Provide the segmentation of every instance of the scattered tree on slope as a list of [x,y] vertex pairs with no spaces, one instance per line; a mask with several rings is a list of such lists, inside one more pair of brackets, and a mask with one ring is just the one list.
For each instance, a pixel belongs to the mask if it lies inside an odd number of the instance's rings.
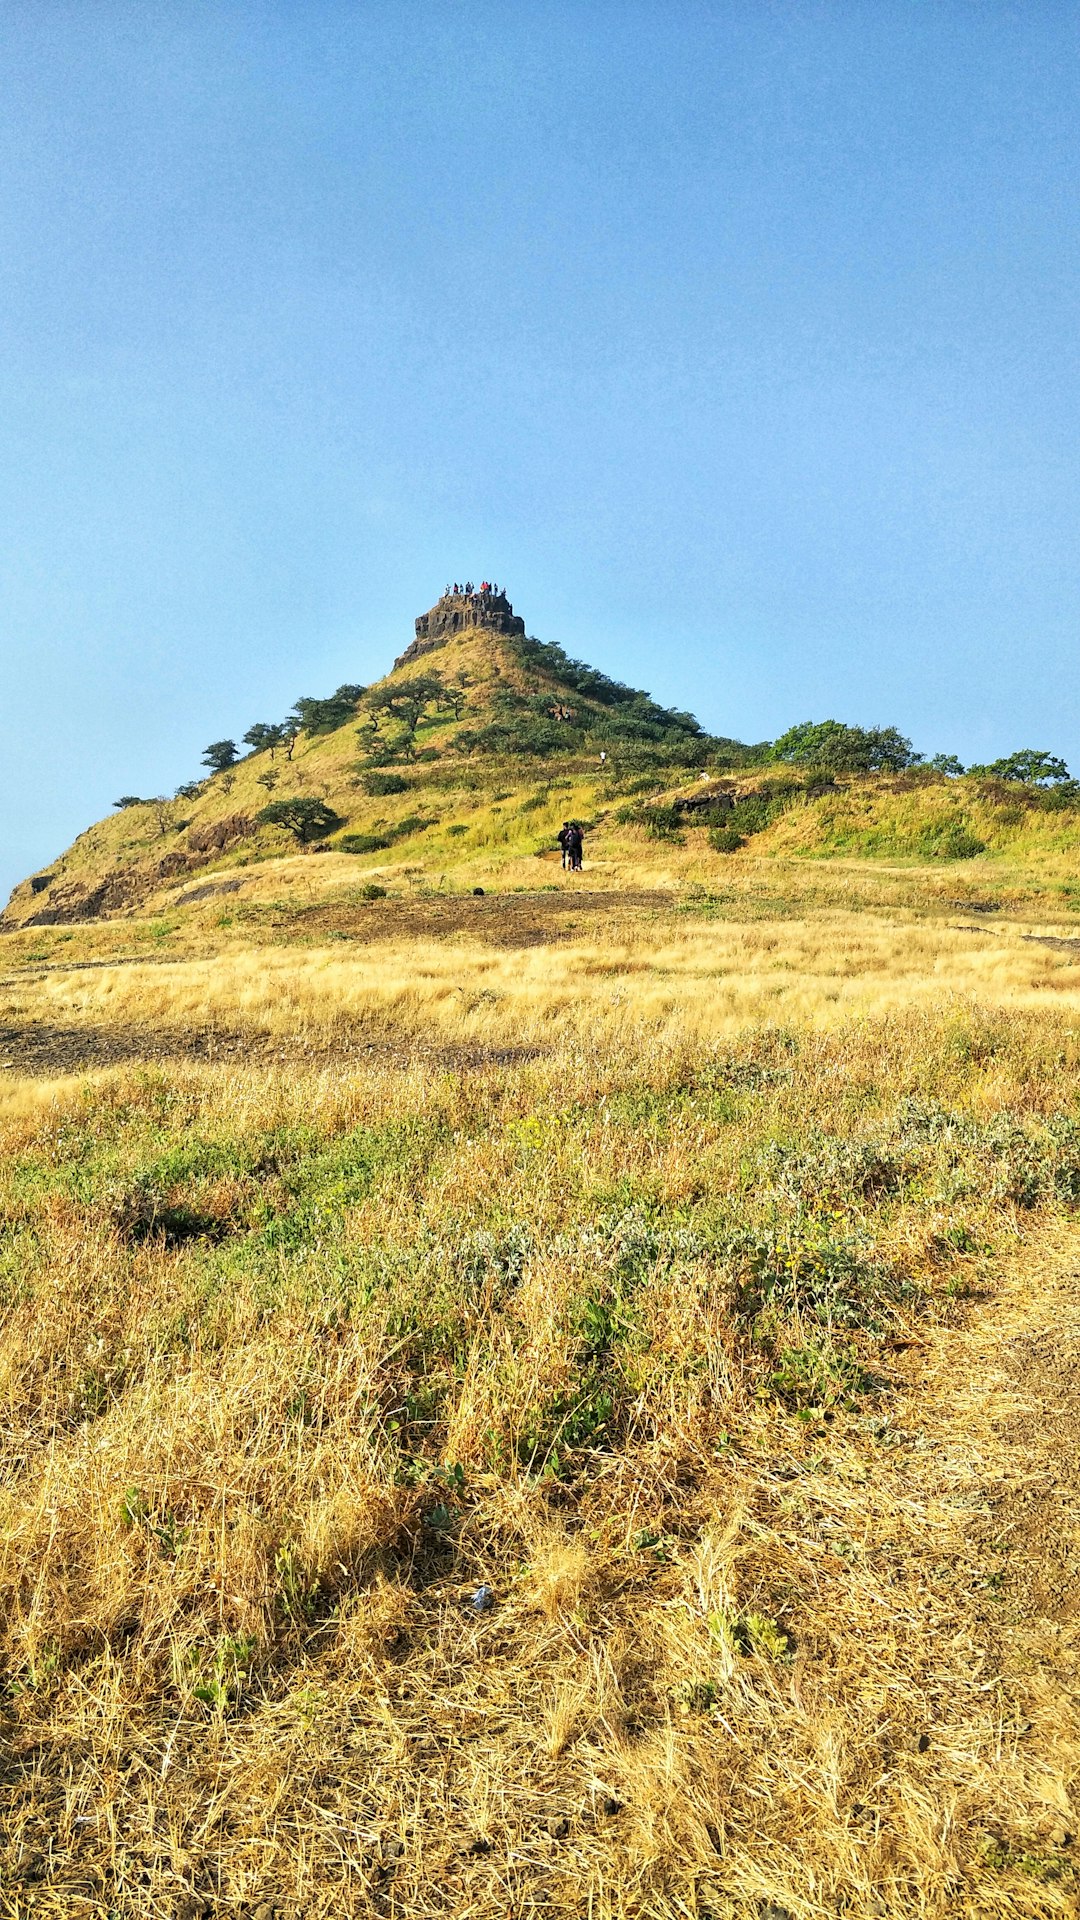
[[281,827],[292,833],[302,845],[323,837],[341,824],[341,817],[324,801],[309,797],[294,797],[273,802],[260,810],[256,817],[257,824]]

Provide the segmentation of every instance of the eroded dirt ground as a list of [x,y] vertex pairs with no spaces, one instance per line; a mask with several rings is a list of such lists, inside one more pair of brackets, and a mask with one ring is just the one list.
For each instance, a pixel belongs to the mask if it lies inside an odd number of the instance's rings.
[[1047,1890],[1033,1912],[1080,1914],[1080,1524],[1080,1232],[1064,1226],[1024,1247],[986,1296],[972,1303],[960,1328],[940,1329],[922,1351],[910,1355],[897,1413],[901,1424],[910,1419],[914,1448],[892,1468],[899,1499],[905,1487],[936,1514],[940,1527],[940,1556],[932,1548],[900,1571],[906,1595],[897,1611],[919,1605],[919,1587],[953,1590],[955,1607],[926,1618],[926,1631],[941,1635],[943,1668],[962,1650],[979,1693],[992,1702],[999,1723],[1002,1779],[1023,1780],[1043,1810],[1021,1841],[1011,1826],[1008,1796],[1003,1796],[1000,1831],[991,1823],[983,1837],[990,1866],[1015,1866]]

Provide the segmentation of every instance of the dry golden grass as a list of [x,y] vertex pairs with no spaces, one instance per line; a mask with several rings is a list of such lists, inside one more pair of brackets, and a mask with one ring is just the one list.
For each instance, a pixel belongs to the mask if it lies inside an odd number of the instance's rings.
[[976,930],[904,916],[830,910],[802,922],[683,917],[682,925],[621,923],[602,940],[564,935],[557,944],[499,950],[467,937],[315,947],[233,949],[200,959],[55,972],[22,980],[9,976],[9,1008],[38,1019],[152,1024],[234,1022],[259,1033],[329,1035],[351,1028],[408,1036],[427,1031],[445,1040],[548,1043],[557,1035],[641,1033],[666,1041],[728,1033],[764,1020],[816,1025],[963,1000],[1004,1008],[1033,1009],[1051,1000],[1065,1011],[1080,1008],[1080,952],[1039,945],[1009,923]]
[[[1052,1602],[1031,1582],[1029,1563],[1069,1524],[1067,1375],[1056,1380],[1062,1418],[1041,1436],[1018,1344],[1079,1308],[1071,1208],[1080,1190],[1074,1087],[1079,1047],[1071,954],[924,922],[829,911],[803,921],[662,919],[524,949],[484,947],[475,937],[247,951],[20,978],[7,986],[6,1021],[98,1028],[220,1025],[317,1044],[318,1063],[130,1066],[75,1084],[10,1086],[0,1113],[0,1600],[7,1760],[0,1790],[0,1914],[105,1920],[181,1914],[571,1916],[632,1920],[989,1914],[1015,1920],[1076,1912],[1071,1832],[1080,1730],[1051,1673],[1076,1677],[1075,1576],[1062,1561]],[[359,1033],[398,1050],[347,1063],[336,1043]]]

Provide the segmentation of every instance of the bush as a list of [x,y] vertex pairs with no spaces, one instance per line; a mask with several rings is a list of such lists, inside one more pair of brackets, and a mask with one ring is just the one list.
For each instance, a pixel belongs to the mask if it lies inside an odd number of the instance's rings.
[[369,900],[387,898],[387,889],[377,883],[372,882],[366,884],[359,890],[362,898]]
[[390,839],[384,836],[358,833],[346,833],[335,843],[339,850],[356,856],[389,849],[392,843]]
[[409,782],[398,773],[373,771],[365,776],[362,782],[363,789],[369,796],[378,797],[400,794],[408,790]]
[[708,835],[709,846],[715,851],[726,854],[734,853],[745,844],[743,835],[734,827],[725,826],[710,829]]
[[986,851],[986,844],[970,832],[962,817],[925,830],[919,837],[916,851],[925,858],[950,860],[972,858]]
[[682,814],[672,806],[655,806],[635,807],[631,806],[620,810],[618,817],[621,821],[641,826],[650,838],[669,841],[675,844],[684,844],[683,827],[687,824]]

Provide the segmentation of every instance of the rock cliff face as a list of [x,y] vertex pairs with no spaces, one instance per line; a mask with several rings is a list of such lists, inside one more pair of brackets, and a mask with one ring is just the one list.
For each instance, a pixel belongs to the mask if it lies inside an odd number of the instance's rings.
[[415,624],[416,638],[395,662],[395,668],[401,668],[443,645],[456,634],[471,629],[488,630],[509,636],[525,636],[524,620],[514,615],[512,606],[505,594],[475,591],[444,594],[432,609],[417,618]]

